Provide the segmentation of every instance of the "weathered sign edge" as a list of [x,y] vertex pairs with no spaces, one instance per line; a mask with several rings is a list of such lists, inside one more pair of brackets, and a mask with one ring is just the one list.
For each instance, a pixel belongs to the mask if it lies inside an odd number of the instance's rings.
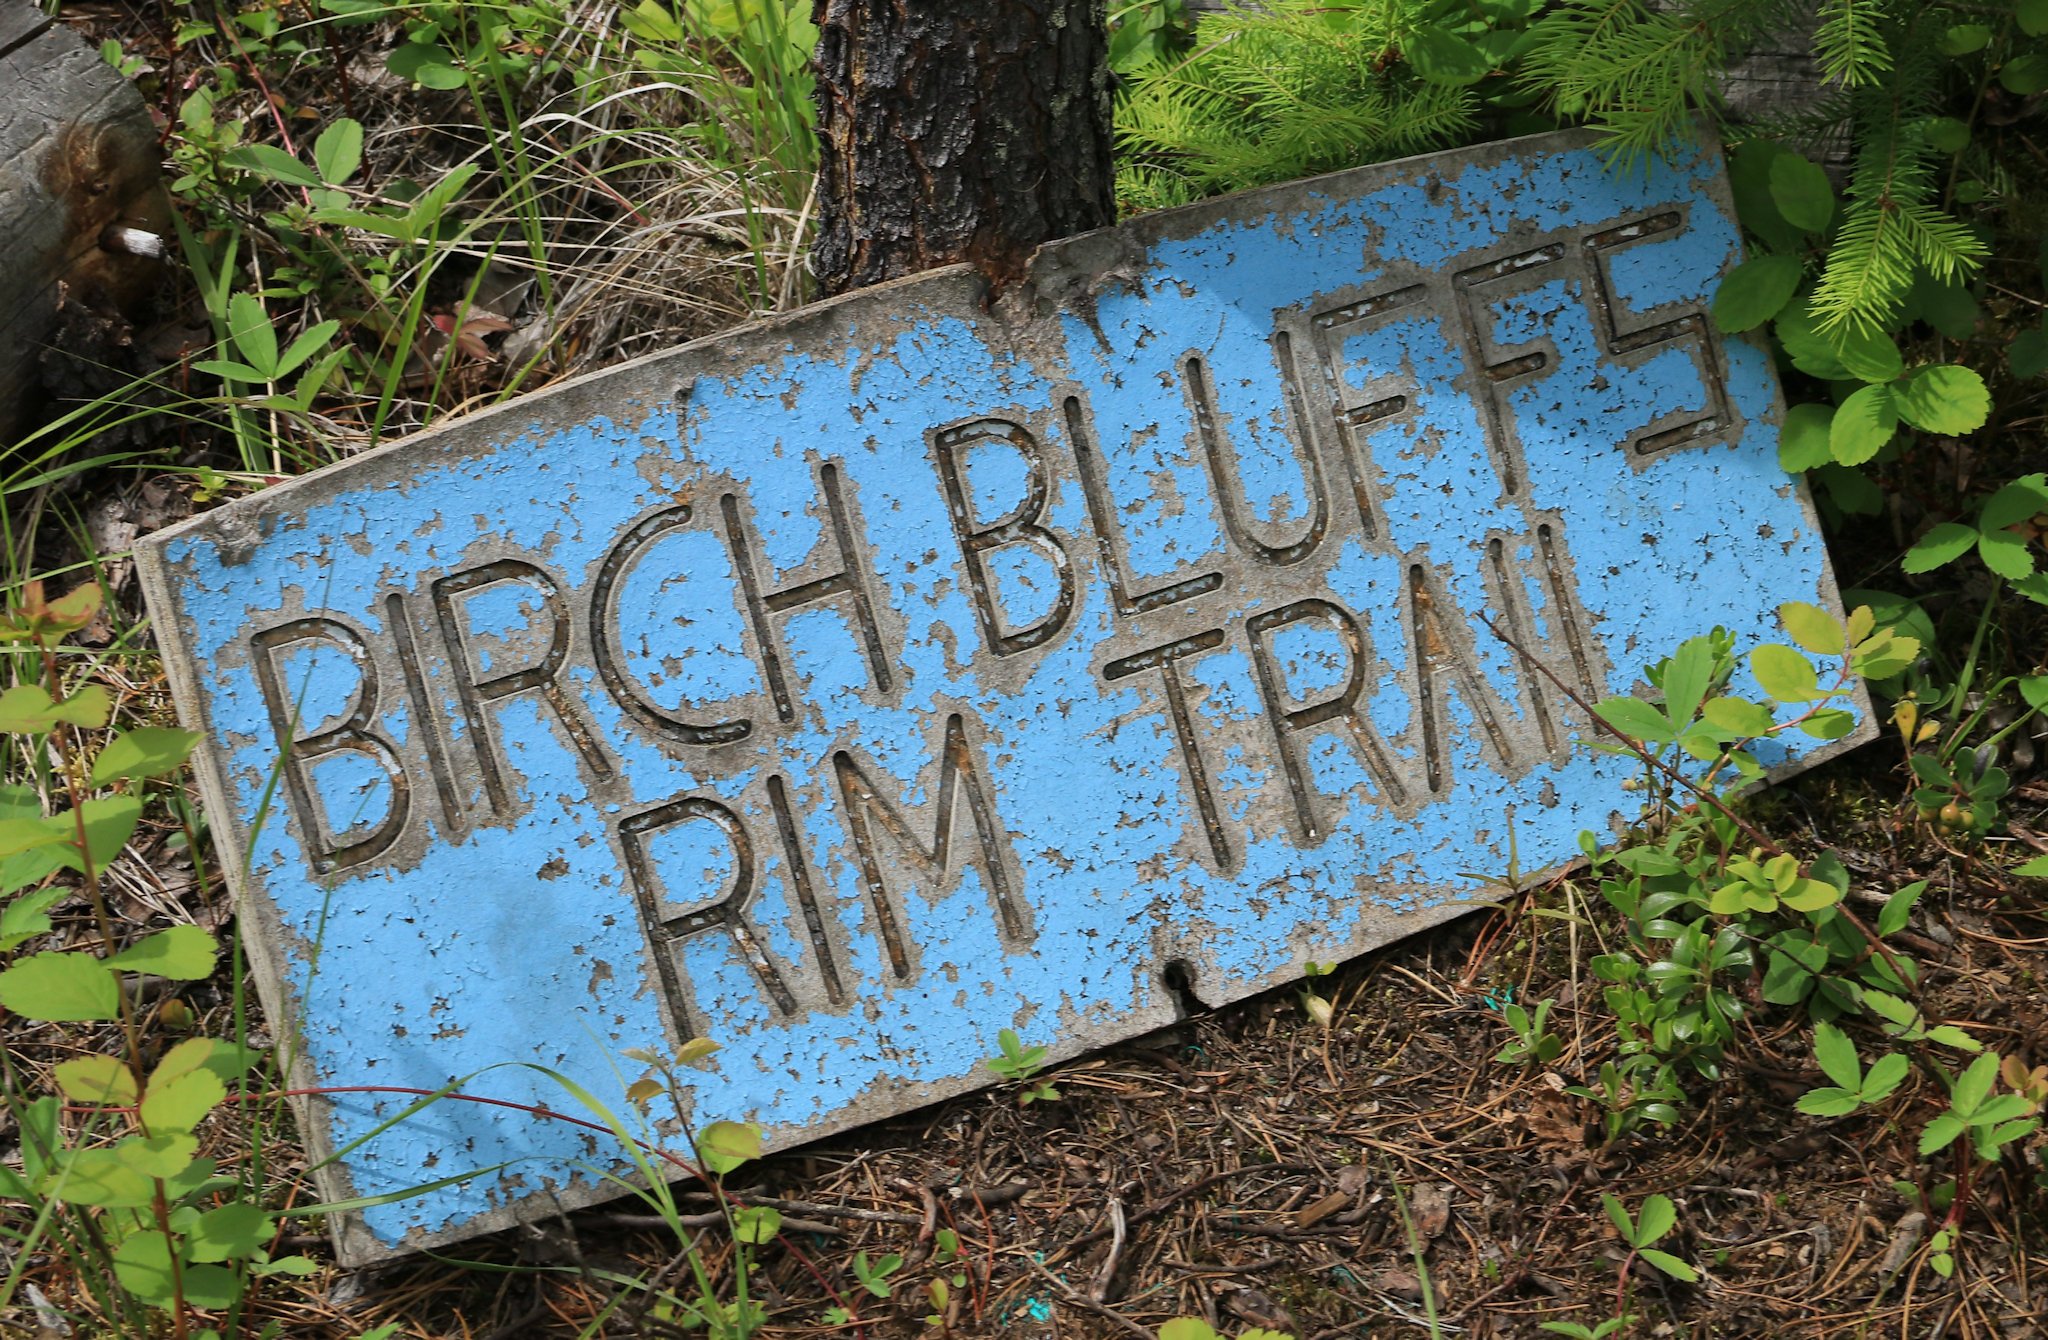
[[[212,733],[172,583],[166,548],[187,533],[261,528],[272,518],[301,511],[374,466],[384,454],[442,439],[465,455],[499,445],[490,428],[524,412],[521,399],[401,438],[141,538],[135,548],[136,570],[163,649],[166,672],[179,717],[189,728]],[[1424,160],[1453,169],[1468,162],[1528,152],[1569,151],[1595,143],[1591,132],[1565,130],[1364,166],[1156,212],[1114,227],[1048,243],[1035,255],[1026,280],[991,316],[998,322],[1009,303],[1056,303],[1078,284],[1098,279],[1118,258],[1147,250],[1184,231],[1195,231],[1250,200],[1332,187],[1332,193],[1367,194],[1381,179],[1411,176]],[[975,299],[985,299],[987,284],[971,266],[933,270],[762,319],[670,349],[566,380],[547,391],[582,389],[662,362],[680,362],[682,373],[711,355],[801,331],[819,323],[843,325],[850,316],[966,280]],[[616,1198],[625,1191],[618,1183],[580,1180],[560,1189],[538,1190],[436,1232],[413,1234],[395,1247],[371,1235],[354,1212],[328,1216],[340,1262],[354,1268]],[[315,1087],[321,1079],[299,1053],[300,1017],[287,982],[287,937],[272,903],[252,887],[240,859],[223,859],[231,893],[248,929],[249,964],[276,1038],[288,1049],[292,1089]],[[314,1096],[292,1098],[322,1200],[339,1201],[355,1194],[343,1165],[326,1162],[334,1153],[324,1102]],[[921,1085],[920,1107],[879,1117],[851,1108],[808,1129],[777,1152],[892,1117],[901,1117],[994,1083],[985,1073],[973,1072]],[[250,843],[212,751],[202,748],[194,764],[202,800],[217,827],[246,852]],[[1877,737],[1878,728],[1860,684],[1854,696],[1862,717],[1851,735],[1821,745],[1769,774],[1772,782],[1798,774]],[[1477,896],[1403,914],[1402,940],[1499,900]],[[1273,983],[1224,983],[1198,996],[1206,1007],[1217,1008],[1274,988]],[[1818,520],[1805,479],[1787,477],[1804,518],[1818,532]],[[1844,613],[1831,566],[1822,572],[1821,603],[1839,618]],[[1052,1042],[1048,1054],[1054,1062],[1099,1049],[1097,1044]],[[1181,1015],[1170,1006],[1139,1028],[1131,1037],[1174,1023]],[[1537,884],[1578,863],[1569,859],[1525,878],[1522,888]],[[1718,203],[1729,207],[1724,173],[1712,186]],[[1772,378],[1773,410],[1782,422],[1783,392]],[[1701,151],[1719,153],[1719,143],[1707,135]]]

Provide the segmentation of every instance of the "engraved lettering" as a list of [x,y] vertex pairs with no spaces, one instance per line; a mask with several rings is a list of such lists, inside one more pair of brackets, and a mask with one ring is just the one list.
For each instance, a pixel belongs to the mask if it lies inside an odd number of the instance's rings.
[[1369,328],[1425,302],[1429,290],[1419,283],[1312,314],[1308,321],[1323,380],[1327,413],[1347,464],[1364,539],[1374,542],[1383,534],[1375,472],[1366,439],[1380,421],[1411,414],[1414,408],[1410,395],[1393,392],[1387,371],[1369,369],[1366,385],[1354,389],[1344,377],[1343,339],[1354,329]]
[[1206,765],[1200,750],[1198,736],[1179,671],[1178,661],[1219,647],[1225,639],[1222,629],[1213,629],[1110,662],[1103,670],[1104,679],[1112,682],[1152,669],[1159,669],[1184,771],[1213,857],[1219,869],[1227,871],[1233,861]]
[[[1405,806],[1409,799],[1382,739],[1360,704],[1371,659],[1368,643],[1354,616],[1331,601],[1313,597],[1250,618],[1246,625],[1249,643],[1302,838],[1313,846],[1328,836],[1318,820],[1312,801],[1309,770],[1290,738],[1337,720],[1348,728],[1382,797],[1393,806]],[[1284,670],[1277,664],[1269,635],[1309,618],[1324,621],[1336,631],[1347,653],[1347,679],[1335,694],[1316,702],[1290,708]]]
[[[326,874],[358,866],[385,853],[403,832],[409,816],[410,788],[403,761],[389,735],[370,727],[380,714],[380,680],[364,636],[347,624],[331,617],[313,615],[259,631],[252,639],[254,667],[282,755],[281,770],[309,863],[317,873]],[[339,648],[354,664],[361,677],[348,714],[338,725],[309,736],[297,737],[303,702],[291,696],[277,662],[281,649],[304,643],[323,643]],[[355,753],[369,758],[389,781],[389,803],[384,817],[365,833],[358,824],[335,832],[312,784],[312,763],[337,753]]]
[[[443,639],[451,652],[451,666],[478,767],[494,811],[502,815],[510,809],[510,794],[500,745],[487,706],[522,692],[537,690],[594,776],[606,780],[615,772],[577,706],[559,682],[569,653],[571,626],[567,605],[555,580],[535,565],[519,559],[504,559],[437,578],[430,588]],[[483,589],[512,582],[537,595],[550,622],[547,648],[538,663],[487,678],[478,678],[471,633],[458,611],[458,602],[466,608]]]
[[779,590],[763,590],[751,551],[757,547],[740,515],[738,498],[729,492],[719,499],[727,538],[741,583],[744,604],[761,651],[761,659],[780,720],[788,724],[796,719],[786,663],[787,654],[770,616],[828,600],[846,599],[860,631],[876,689],[889,693],[894,683],[883,647],[873,601],[861,574],[865,566],[849,516],[836,466],[828,462],[819,467],[820,486],[827,510],[829,539],[840,561],[839,569]]
[[[1183,364],[1184,385],[1227,530],[1235,544],[1258,561],[1275,566],[1292,566],[1313,554],[1329,528],[1329,505],[1320,460],[1309,442],[1300,455],[1311,508],[1308,526],[1296,540],[1280,545],[1268,545],[1256,536],[1248,516],[1241,473],[1236,466],[1236,454],[1222,431],[1207,368],[1200,356],[1189,355]],[[1308,431],[1295,388],[1290,337],[1283,331],[1275,335],[1276,355],[1287,370],[1284,380],[1295,430],[1305,435]]]
[[1470,633],[1460,612],[1435,590],[1424,566],[1413,564],[1409,567],[1410,631],[1417,696],[1416,707],[1422,729],[1426,787],[1433,793],[1441,793],[1447,785],[1446,735],[1448,716],[1445,688],[1454,684],[1471,715],[1479,722],[1504,771],[1512,771],[1516,760],[1500,721],[1505,712],[1474,665],[1464,644]]
[[752,731],[752,722],[744,717],[711,723],[692,723],[662,709],[647,699],[642,687],[624,669],[624,655],[616,644],[622,628],[617,602],[617,587],[644,551],[663,536],[690,523],[693,509],[684,504],[652,514],[627,531],[613,546],[602,561],[589,600],[590,636],[593,658],[606,688],[623,711],[657,736],[665,736],[690,745],[711,746],[744,740]]
[[1727,392],[1725,354],[1712,321],[1699,305],[1693,304],[1676,314],[1642,316],[1625,310],[1616,296],[1612,275],[1612,260],[1624,248],[1684,229],[1686,220],[1679,211],[1666,211],[1585,235],[1582,242],[1590,273],[1588,303],[1605,353],[1617,357],[1641,355],[1644,362],[1660,348],[1683,349],[1695,364],[1707,402],[1705,412],[1689,416],[1682,411],[1671,412],[1629,434],[1628,448],[1639,456],[1723,438],[1736,424],[1737,416]]
[[878,929],[895,978],[908,981],[913,971],[910,945],[884,876],[877,827],[911,866],[935,882],[926,892],[929,899],[951,884],[960,802],[968,809],[980,855],[975,864],[1006,941],[1020,943],[1035,934],[1030,913],[1017,892],[1005,856],[1008,836],[998,823],[990,794],[960,715],[949,715],[939,758],[934,836],[928,845],[916,838],[900,809],[882,797],[865,771],[843,749],[832,756],[847,824],[857,850]]
[[1081,479],[1092,526],[1096,533],[1102,569],[1109,583],[1117,613],[1125,617],[1162,608],[1220,589],[1223,579],[1219,572],[1204,573],[1140,592],[1132,592],[1118,550],[1119,530],[1113,498],[1110,493],[1104,467],[1087,424],[1084,409],[1079,397],[1067,396],[1063,406],[1077,473]]
[[[759,935],[745,915],[755,887],[755,847],[744,823],[728,806],[709,798],[689,797],[667,802],[628,816],[619,825],[620,842],[631,881],[654,946],[657,967],[667,998],[672,1002],[679,1038],[697,1036],[687,1017],[686,1004],[696,1000],[683,978],[683,944],[687,939],[714,929],[726,930],[772,1007],[784,1016],[796,1014],[797,1004],[781,970],[765,950]],[[724,892],[717,898],[692,900],[688,893],[673,895],[659,873],[652,846],[655,837],[688,823],[708,823],[721,834],[728,848],[732,874]]]
[[[983,631],[985,644],[997,655],[1011,655],[1045,643],[1065,627],[1075,600],[1075,582],[1067,551],[1058,537],[1040,523],[1049,497],[1043,453],[1035,437],[1020,425],[990,416],[940,430],[931,437],[952,522],[968,575],[968,585]],[[1018,544],[1030,545],[1051,563],[1057,575],[1058,591],[1052,608],[1032,626],[1006,629],[984,556],[991,550]],[[1024,495],[1009,512],[993,521],[976,525],[962,464],[975,443],[1004,442],[1022,455],[1027,470]]]

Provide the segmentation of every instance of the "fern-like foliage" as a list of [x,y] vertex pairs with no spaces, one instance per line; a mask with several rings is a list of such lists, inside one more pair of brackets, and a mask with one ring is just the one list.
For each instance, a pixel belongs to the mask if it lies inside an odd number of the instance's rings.
[[1425,0],[1371,0],[1340,6],[1322,0],[1274,0],[1260,9],[1232,8],[1203,19],[1188,57],[1132,71],[1116,117],[1120,147],[1119,196],[1126,209],[1153,208],[1423,151],[1455,142],[1475,126],[1476,99],[1469,89],[1427,82],[1415,74],[1404,57],[1404,41],[1419,28]]
[[1814,54],[1825,79],[1853,88],[1874,84],[1893,68],[1893,59],[1885,33],[1891,22],[1890,5],[1884,0],[1823,0],[1818,9],[1818,22],[1814,35]]
[[1715,78],[1737,52],[1796,21],[1807,8],[1796,0],[1688,0],[1675,4],[1647,4],[1639,0],[1560,0],[1531,28],[1532,44],[1522,66],[1523,84],[1542,96],[1562,120],[1587,120],[1604,130],[1603,148],[1623,166],[1637,166],[1684,138],[1693,118],[1716,103]]
[[1940,69],[1929,40],[1912,41],[1914,24],[1902,20],[1893,25],[1901,57],[1895,76],[1886,85],[1858,88],[1850,101],[1859,149],[1848,187],[1846,208],[1809,306],[1822,329],[1878,330],[1893,323],[1917,274],[1923,270],[1939,282],[1965,279],[1989,252],[1975,234],[1940,208],[1941,183],[1936,165],[1946,159],[1927,142],[1925,126],[1937,107]]

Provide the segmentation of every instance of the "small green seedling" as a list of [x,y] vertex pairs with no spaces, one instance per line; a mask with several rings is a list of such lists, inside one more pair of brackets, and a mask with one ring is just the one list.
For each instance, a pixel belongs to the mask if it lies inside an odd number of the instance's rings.
[[1836,1087],[1819,1087],[1798,1098],[1797,1109],[1809,1115],[1828,1117],[1847,1115],[1859,1107],[1880,1104],[1896,1090],[1907,1074],[1910,1062],[1904,1054],[1891,1053],[1879,1058],[1865,1073],[1855,1047],[1842,1030],[1825,1022],[1815,1024],[1814,1052],[1819,1066]]
[[865,1252],[857,1252],[853,1264],[853,1270],[856,1277],[868,1293],[879,1299],[886,1300],[890,1298],[894,1287],[890,1277],[903,1267],[902,1255],[892,1253],[881,1257],[871,1262]]
[[1537,1002],[1533,1016],[1522,1005],[1511,1003],[1502,1006],[1503,1018],[1516,1035],[1494,1058],[1499,1063],[1533,1063],[1547,1065],[1556,1060],[1562,1050],[1562,1040],[1547,1030],[1548,1016],[1555,1003],[1552,998]]
[[1001,1079],[1019,1085],[1018,1102],[1020,1106],[1036,1101],[1057,1100],[1061,1095],[1054,1085],[1036,1079],[1046,1067],[1044,1046],[1024,1046],[1014,1030],[1002,1029],[998,1037],[1000,1052],[985,1063]]
[[1631,1250],[1631,1256],[1639,1256],[1653,1267],[1669,1277],[1688,1283],[1698,1282],[1698,1274],[1694,1267],[1677,1257],[1651,1246],[1669,1234],[1676,1225],[1677,1215],[1673,1202],[1666,1195],[1654,1194],[1645,1199],[1639,1219],[1632,1219],[1623,1204],[1611,1195],[1602,1195],[1603,1208]]
[[1952,1082],[1948,1109],[1930,1121],[1921,1134],[1917,1152],[1924,1158],[1941,1151],[1968,1131],[1973,1141],[1978,1157],[1988,1162],[1998,1159],[2004,1146],[2039,1129],[2039,1119],[2028,1115],[2033,1108],[2026,1096],[2015,1092],[1992,1097],[1991,1090],[2001,1067],[2001,1057],[1988,1051]]
[[1637,1321],[1637,1314],[1625,1313],[1599,1323],[1596,1327],[1589,1328],[1579,1323],[1552,1321],[1540,1323],[1540,1330],[1569,1337],[1573,1340],[1606,1340]]

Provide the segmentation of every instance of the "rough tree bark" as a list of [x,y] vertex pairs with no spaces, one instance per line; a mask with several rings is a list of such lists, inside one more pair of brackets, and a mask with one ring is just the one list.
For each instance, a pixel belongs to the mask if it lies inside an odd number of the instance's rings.
[[816,0],[821,228],[811,261],[828,295],[962,260],[977,265],[998,288],[1020,273],[1032,249],[1042,241],[1107,225],[1115,218],[1104,0]]

